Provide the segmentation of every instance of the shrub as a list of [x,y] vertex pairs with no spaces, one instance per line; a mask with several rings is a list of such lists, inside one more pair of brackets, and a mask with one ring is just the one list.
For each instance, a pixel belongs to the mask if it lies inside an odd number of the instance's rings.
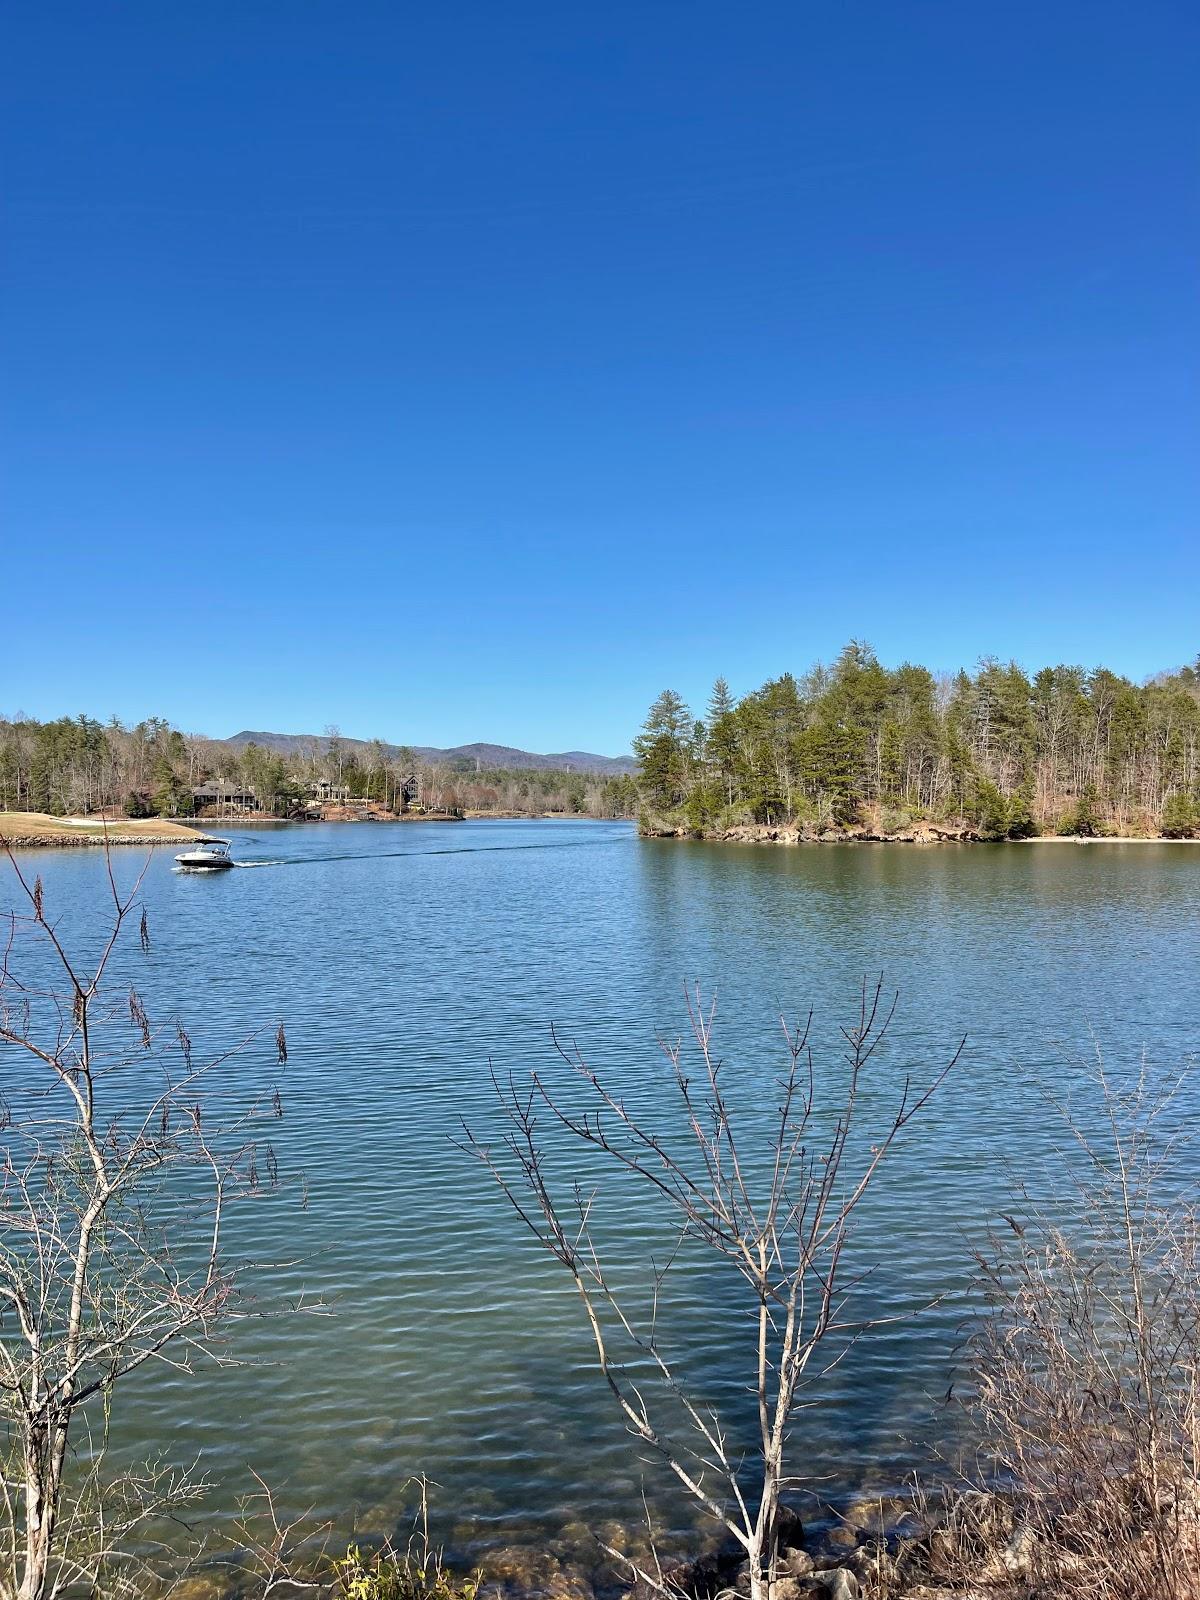
[[399,1553],[389,1546],[372,1555],[366,1555],[356,1546],[351,1546],[344,1558],[334,1562],[336,1594],[346,1600],[477,1600],[481,1585],[480,1573],[456,1577],[444,1565],[440,1551],[423,1548],[418,1544]]
[[880,831],[886,834],[896,833],[908,828],[914,820],[912,813],[905,808],[894,808],[885,805],[880,811],[879,822]]
[[1034,1572],[1056,1596],[1090,1600],[1193,1600],[1200,1555],[1200,1227],[1181,1090],[1186,1074],[1158,1085],[1142,1070],[1127,1084],[1115,1084],[1101,1061],[1095,1071],[1096,1104],[1055,1107],[1064,1121],[1068,1154],[1050,1175],[1044,1200],[1034,1200],[1022,1184],[1004,1223],[977,1257],[981,1288],[991,1305],[974,1336],[975,1407],[988,1441],[987,1475],[1010,1486]]

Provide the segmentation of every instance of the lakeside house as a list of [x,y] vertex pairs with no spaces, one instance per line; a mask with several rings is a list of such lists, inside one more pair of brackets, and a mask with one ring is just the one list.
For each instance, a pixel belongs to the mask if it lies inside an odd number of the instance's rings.
[[259,813],[262,808],[253,786],[231,782],[218,778],[193,786],[192,793],[195,812],[198,816],[209,813],[221,816],[245,815]]
[[310,803],[322,805],[345,805],[351,798],[349,786],[324,779],[311,782],[308,786],[307,798]]
[[[195,785],[191,789],[194,813],[197,817],[224,818],[249,817],[263,814],[267,809],[254,786],[217,777]],[[320,818],[328,811],[371,812],[379,802],[368,797],[353,795],[349,785],[326,779],[316,779],[305,784],[293,777],[294,788],[304,796],[300,809],[291,814]],[[415,777],[411,776],[395,789],[400,811],[408,810],[417,796],[418,786]]]

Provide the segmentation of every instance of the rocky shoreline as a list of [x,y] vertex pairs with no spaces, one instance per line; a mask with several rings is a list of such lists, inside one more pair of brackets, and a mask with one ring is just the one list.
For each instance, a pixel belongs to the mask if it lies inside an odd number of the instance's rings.
[[834,844],[859,842],[932,844],[982,842],[980,833],[968,824],[920,822],[894,832],[881,831],[865,826],[821,829],[807,824],[740,824],[726,829],[697,831],[685,824],[645,821],[639,827],[641,837],[691,839],[710,842],[795,845],[807,843]]
[[[1089,1559],[1054,1530],[1038,1532],[1023,1516],[1013,1495],[976,1487],[906,1495],[865,1493],[834,1510],[825,1506],[810,1524],[794,1509],[780,1508],[780,1552],[771,1600],[1029,1600],[1030,1595],[1076,1594]],[[545,1547],[503,1546],[484,1553],[477,1565],[484,1600],[659,1600],[665,1591],[681,1600],[750,1600],[749,1566],[735,1545],[723,1545],[691,1559],[658,1562],[642,1535],[601,1524],[589,1532],[597,1562],[584,1560],[580,1540],[571,1555]],[[1171,1525],[1171,1537],[1191,1549],[1200,1526],[1200,1491]],[[625,1581],[612,1584],[619,1570]]]
[[0,846],[20,850],[31,848],[64,848],[118,846],[161,846],[203,842],[213,837],[199,828],[162,820],[126,820],[110,822],[106,827],[99,823],[74,823],[35,813],[0,813]]
[[867,825],[822,829],[810,824],[740,824],[724,829],[695,829],[686,824],[644,819],[639,825],[639,836],[649,839],[678,839],[698,842],[778,845],[875,843],[928,845],[1004,843],[1024,846],[1042,844],[1086,845],[1101,844],[1200,844],[1200,838],[1172,838],[1165,835],[1038,835],[1017,839],[998,839],[986,836],[968,823],[921,821],[891,832]]
[[[809,1522],[793,1509],[781,1508],[779,1565],[771,1600],[1012,1600],[1029,1595],[1030,1580],[1071,1562],[1067,1551],[1049,1548],[1020,1517],[1011,1500],[1002,1494],[975,1489],[934,1499],[890,1494],[862,1494],[835,1511],[826,1507]],[[642,1532],[601,1524],[564,1543],[570,1548],[503,1545],[480,1554],[477,1566],[486,1600],[655,1600],[666,1590],[684,1600],[749,1600],[749,1567],[736,1545],[721,1545],[687,1559],[658,1561]],[[586,1558],[584,1545],[593,1546],[593,1559]]]

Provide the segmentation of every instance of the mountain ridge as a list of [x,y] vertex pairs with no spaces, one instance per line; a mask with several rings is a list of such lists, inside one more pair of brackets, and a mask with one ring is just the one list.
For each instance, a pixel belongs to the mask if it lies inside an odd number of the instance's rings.
[[[611,757],[579,750],[544,754],[487,742],[478,742],[454,747],[408,746],[417,758],[435,765],[447,765],[467,772],[477,766],[538,770],[568,770],[603,775],[628,774],[638,770],[632,755]],[[220,742],[239,750],[252,743],[284,755],[295,755],[311,747],[326,748],[330,736],[305,733],[293,734],[244,729]],[[369,748],[371,741],[341,736],[339,741],[347,751],[359,752]],[[382,741],[386,759],[394,760],[403,746]]]

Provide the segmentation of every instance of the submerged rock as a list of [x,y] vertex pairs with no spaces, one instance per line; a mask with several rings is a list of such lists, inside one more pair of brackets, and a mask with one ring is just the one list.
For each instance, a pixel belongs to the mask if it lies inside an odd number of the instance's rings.
[[595,1600],[592,1584],[579,1571],[563,1565],[545,1550],[534,1546],[504,1546],[489,1553],[483,1563],[484,1576],[489,1590],[519,1600],[532,1600],[536,1597],[547,1597],[551,1600]]
[[885,1537],[911,1516],[912,1508],[909,1501],[900,1496],[883,1494],[860,1496],[848,1504],[841,1513],[843,1522],[849,1527],[877,1537]]
[[829,1567],[835,1565],[862,1542],[862,1536],[858,1530],[843,1524],[837,1524],[824,1530],[809,1546],[817,1565]]

